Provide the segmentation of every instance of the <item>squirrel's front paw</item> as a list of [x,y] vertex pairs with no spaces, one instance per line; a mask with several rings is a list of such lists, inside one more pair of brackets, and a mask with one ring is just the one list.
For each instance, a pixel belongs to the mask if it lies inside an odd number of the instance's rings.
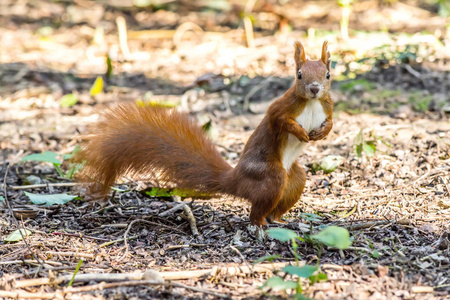
[[324,138],[325,136],[324,132],[322,131],[316,131],[314,130],[309,133],[309,139],[313,141],[316,141]]

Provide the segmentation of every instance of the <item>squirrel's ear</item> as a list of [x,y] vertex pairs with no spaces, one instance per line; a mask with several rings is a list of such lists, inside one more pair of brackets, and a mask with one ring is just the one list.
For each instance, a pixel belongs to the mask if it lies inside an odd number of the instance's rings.
[[296,64],[296,70],[298,73],[298,71],[303,63],[306,61],[306,56],[303,45],[300,42],[296,41],[294,45],[295,49],[294,59]]
[[321,61],[326,65],[328,70],[330,70],[330,64],[331,62],[330,57],[330,53],[328,51],[328,41],[324,41],[322,48]]

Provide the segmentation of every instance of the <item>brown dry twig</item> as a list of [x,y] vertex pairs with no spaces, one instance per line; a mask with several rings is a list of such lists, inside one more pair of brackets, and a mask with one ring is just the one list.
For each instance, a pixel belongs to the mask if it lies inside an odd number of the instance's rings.
[[[229,266],[215,267],[210,269],[189,271],[159,272],[159,275],[165,280],[177,280],[190,279],[208,276],[235,276],[239,274],[251,274],[252,270],[247,266],[239,265],[241,266]],[[109,282],[118,281],[141,280],[145,279],[145,272],[133,272],[135,273],[91,274],[79,274],[74,278],[74,282],[79,282],[102,281]],[[54,278],[40,278],[15,281],[14,288],[23,288],[27,287],[51,284],[59,284],[70,281],[73,276],[71,275],[64,275]],[[253,267],[253,272],[258,273],[265,273],[280,269],[290,264],[290,262],[278,262],[280,263],[261,264]]]
[[0,297],[17,298],[40,299],[63,299],[66,294],[80,293],[98,290],[109,289],[121,287],[126,287],[144,285],[160,285],[164,286],[168,288],[173,287],[188,289],[193,291],[211,295],[222,298],[228,298],[230,296],[201,288],[188,286],[180,283],[174,282],[167,283],[155,280],[132,280],[130,281],[125,281],[109,283],[102,282],[98,284],[79,287],[66,287],[61,291],[57,291],[53,293],[31,293],[24,291],[16,291],[12,292],[6,291],[0,291]]
[[190,225],[191,230],[193,235],[195,236],[199,236],[200,235],[197,228],[196,221],[191,209],[188,205],[185,205],[182,207],[186,218],[187,218]]

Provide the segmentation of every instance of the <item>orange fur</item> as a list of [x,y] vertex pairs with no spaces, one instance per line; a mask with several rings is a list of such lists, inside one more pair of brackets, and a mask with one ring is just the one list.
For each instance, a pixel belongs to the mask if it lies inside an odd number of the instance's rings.
[[[85,160],[86,164],[82,172],[82,180],[93,180],[101,184],[103,194],[122,174],[157,174],[160,180],[176,184],[180,188],[196,190],[205,193],[214,194],[218,193],[231,195],[248,200],[251,204],[250,220],[252,224],[262,226],[269,222],[281,221],[281,217],[298,201],[305,187],[306,175],[304,170],[294,162],[290,168],[283,165],[283,156],[288,143],[288,138],[291,134],[303,143],[324,138],[332,128],[332,116],[333,104],[329,95],[330,81],[326,77],[330,64],[327,43],[323,44],[321,60],[315,61],[307,60],[302,43],[296,42],[294,55],[297,72],[301,71],[302,75],[287,92],[270,106],[264,118],[249,139],[238,163],[234,169],[226,163],[209,140],[204,136],[200,127],[187,115],[172,109],[152,106],[140,107],[133,104],[121,104],[108,110],[92,130],[93,137],[86,142],[75,160]],[[326,118],[320,126],[309,132],[297,121],[309,101],[319,101]],[[320,84],[321,93],[311,97],[311,84]]]

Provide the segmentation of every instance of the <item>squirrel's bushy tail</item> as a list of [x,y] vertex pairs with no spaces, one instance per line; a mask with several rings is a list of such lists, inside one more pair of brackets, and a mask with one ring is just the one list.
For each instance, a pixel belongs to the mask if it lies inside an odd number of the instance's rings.
[[133,175],[144,174],[148,175],[157,174],[157,179],[165,182],[174,183],[177,187],[207,193],[220,193],[225,191],[222,182],[223,175],[232,168],[221,156],[211,141],[207,139],[199,125],[186,114],[167,108],[159,106],[145,106],[134,103],[127,103],[118,105],[106,111],[99,122],[90,131],[91,135],[75,158],[76,161],[85,160],[85,165],[81,172],[81,179],[98,182],[102,187],[102,192],[106,193],[119,176],[126,174]]

